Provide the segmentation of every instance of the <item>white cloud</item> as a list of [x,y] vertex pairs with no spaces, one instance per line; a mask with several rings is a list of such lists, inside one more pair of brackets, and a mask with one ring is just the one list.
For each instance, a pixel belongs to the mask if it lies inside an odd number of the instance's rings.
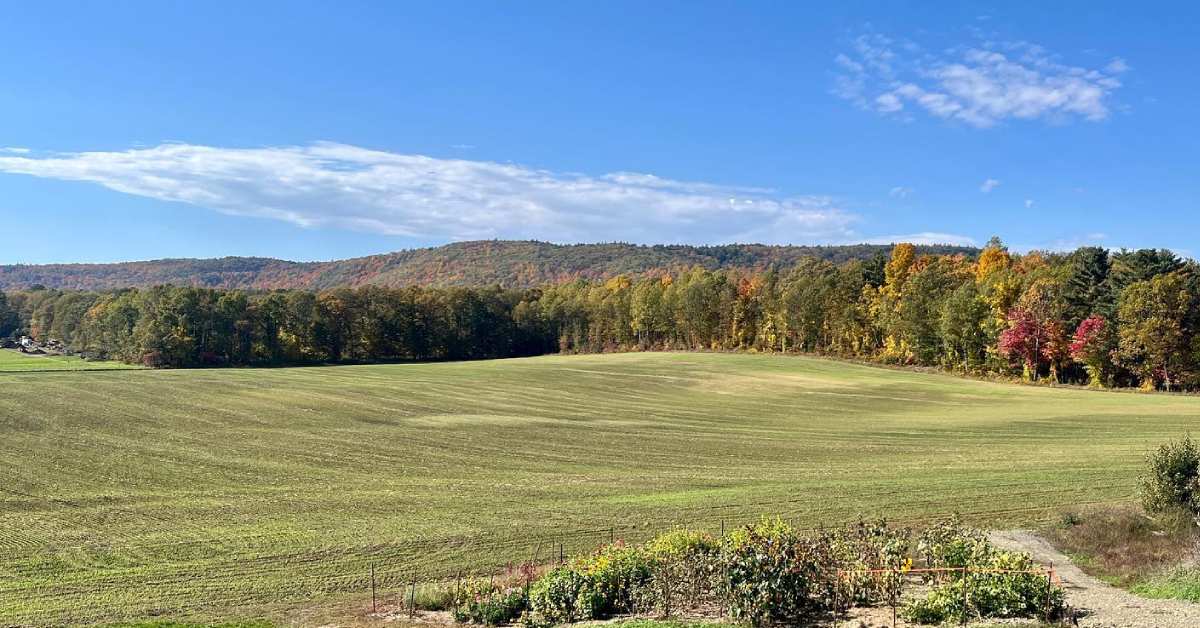
[[26,154],[31,152],[30,148],[20,147],[0,147],[0,153],[17,154]]
[[1108,237],[1105,233],[1094,232],[1085,234],[1062,237],[1037,244],[1014,244],[1009,248],[1022,253],[1036,250],[1052,252],[1068,252],[1086,246],[1101,246]]
[[62,153],[36,157],[0,156],[0,172],[93,183],[127,194],[195,205],[230,214],[278,219],[307,227],[335,227],[374,233],[437,239],[532,238],[556,241],[711,242],[750,241],[775,242],[823,242],[852,240],[858,216],[842,209],[825,196],[781,196],[769,190],[670,180],[647,174],[621,172],[600,176],[554,172],[517,165],[394,153],[334,143],[316,143],[311,145],[246,149],[177,144],[110,152]]
[[895,186],[889,192],[889,197],[905,199],[915,191],[911,188],[902,186]]
[[1024,206],[1028,209],[1034,207],[1035,203],[1032,199],[1026,199],[1024,202]]
[[932,51],[908,40],[896,40],[873,32],[853,39],[847,51],[834,57],[838,68],[834,93],[866,109],[889,115],[910,117],[909,109],[923,110],[936,117],[961,122],[978,127],[989,127],[1008,119],[1036,119],[1059,120],[1081,118],[1092,121],[1104,120],[1110,113],[1112,93],[1122,85],[1116,77],[1130,69],[1126,61],[1116,58],[1099,70],[1063,64],[1041,47],[1027,42],[976,42],[974,46]]
[[1112,74],[1120,74],[1129,70],[1130,66],[1122,58],[1114,58],[1109,64],[1104,67],[1106,71]]
[[904,242],[915,244],[944,244],[962,246],[978,246],[978,242],[971,237],[953,234],[933,232],[920,232],[918,233],[882,236],[868,238],[862,241],[868,244],[890,244]]
[[1002,183],[998,180],[990,178],[988,178],[980,185],[980,191],[985,194],[989,193],[999,186]]

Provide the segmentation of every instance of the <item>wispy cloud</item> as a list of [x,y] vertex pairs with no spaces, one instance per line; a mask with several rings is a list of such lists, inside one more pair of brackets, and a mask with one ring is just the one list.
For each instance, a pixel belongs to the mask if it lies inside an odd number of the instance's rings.
[[920,232],[916,233],[881,236],[868,238],[862,241],[869,244],[889,244],[903,242],[915,244],[945,244],[963,246],[978,246],[978,241],[971,237],[955,234],[932,232]]
[[1104,241],[1109,238],[1105,233],[1097,232],[1072,235],[1042,242],[1038,244],[1013,244],[1010,248],[1019,252],[1027,252],[1037,250],[1055,252],[1068,252],[1086,246],[1107,246]]
[[1029,209],[1034,207],[1035,203],[1032,199],[1025,199],[1024,204],[1025,208]]
[[13,147],[0,147],[0,153],[15,154],[26,154],[31,152],[30,148],[20,147]]
[[998,179],[988,178],[980,185],[980,191],[985,194],[989,193],[998,187],[1001,183]]
[[1109,117],[1111,94],[1121,86],[1118,77],[1130,68],[1125,61],[1117,57],[1099,69],[1064,64],[1044,48],[1027,42],[1005,42],[977,41],[972,45],[940,50],[930,50],[912,41],[869,32],[854,39],[846,50],[833,58],[837,69],[834,93],[866,109],[893,116],[909,116],[911,111],[922,111],[939,118],[953,120],[977,127],[990,127],[1009,119],[1064,120],[1074,118],[1096,121]]
[[889,196],[902,199],[906,198],[915,191],[911,188],[902,186],[895,186],[889,192]]
[[335,143],[317,143],[303,146],[240,149],[174,143],[122,151],[0,157],[0,172],[93,183],[127,194],[200,206],[230,214],[278,219],[307,227],[329,226],[375,233],[441,239],[504,238],[533,238],[557,241],[709,242],[750,241],[775,242],[829,242],[855,239],[858,217],[824,196],[783,196],[769,190],[673,180],[642,173],[621,172],[597,176],[537,169],[519,165],[394,153]]

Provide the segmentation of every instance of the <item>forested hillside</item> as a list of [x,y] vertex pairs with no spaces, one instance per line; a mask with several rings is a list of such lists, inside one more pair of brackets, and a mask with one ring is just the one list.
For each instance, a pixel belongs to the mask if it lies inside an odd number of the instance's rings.
[[667,349],[741,350],[815,353],[901,364],[932,365],[965,372],[1014,375],[1096,385],[1200,389],[1200,266],[1161,249],[1111,252],[1092,246],[1066,254],[1012,254],[995,240],[976,259],[963,255],[922,255],[910,244],[897,244],[888,256],[839,263],[806,257],[784,270],[751,271],[696,268],[638,276],[621,274],[602,280],[579,280],[528,289],[428,287],[255,291],[166,286],[108,291],[11,291],[0,300],[0,336],[22,334],[63,341],[74,352],[155,366],[251,365],[487,358],[545,353]]
[[[473,241],[330,262],[293,262],[266,258],[176,259],[106,264],[0,265],[0,290],[14,290],[40,286],[57,289],[95,290],[162,285],[259,289],[293,288],[314,290],[371,285],[391,287],[412,286],[497,286],[523,288],[578,279],[602,279],[621,274],[635,276],[689,268],[758,270],[789,267],[808,257],[839,263],[851,260],[868,260],[891,249],[884,245],[806,246],[731,245],[711,246],[666,245],[646,246],[617,243],[561,245],[532,241]],[[977,254],[973,248],[936,245],[918,247],[920,254]]]

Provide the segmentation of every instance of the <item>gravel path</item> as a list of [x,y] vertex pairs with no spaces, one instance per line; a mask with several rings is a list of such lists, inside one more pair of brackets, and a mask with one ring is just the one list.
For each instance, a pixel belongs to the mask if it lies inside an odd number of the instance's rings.
[[1026,531],[1004,531],[990,533],[991,540],[1002,548],[1027,552],[1039,563],[1051,564],[1062,580],[1069,605],[1080,610],[1083,615],[1078,620],[1080,626],[1102,628],[1192,628],[1200,626],[1200,605],[1176,600],[1155,600],[1143,598],[1104,583],[1084,573],[1065,556],[1036,534]]

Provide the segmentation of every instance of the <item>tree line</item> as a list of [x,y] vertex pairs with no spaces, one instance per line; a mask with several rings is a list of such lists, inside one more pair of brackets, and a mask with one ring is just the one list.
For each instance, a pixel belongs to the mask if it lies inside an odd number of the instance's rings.
[[787,268],[762,271],[694,269],[638,278],[620,275],[601,281],[580,280],[526,290],[491,288],[342,288],[317,292],[297,290],[251,291],[166,286],[99,292],[36,290],[9,292],[0,305],[0,336],[23,334],[42,340],[56,338],[78,353],[158,366],[253,365],[491,358],[561,352],[686,349],[815,353],[898,364],[937,366],[970,373],[1020,374],[1027,379],[1164,389],[1200,388],[1200,266],[1161,249],[1112,252],[1087,246],[1068,253],[1012,253],[995,238],[978,256],[921,254],[912,244],[897,244],[889,254],[841,263],[805,258]]

